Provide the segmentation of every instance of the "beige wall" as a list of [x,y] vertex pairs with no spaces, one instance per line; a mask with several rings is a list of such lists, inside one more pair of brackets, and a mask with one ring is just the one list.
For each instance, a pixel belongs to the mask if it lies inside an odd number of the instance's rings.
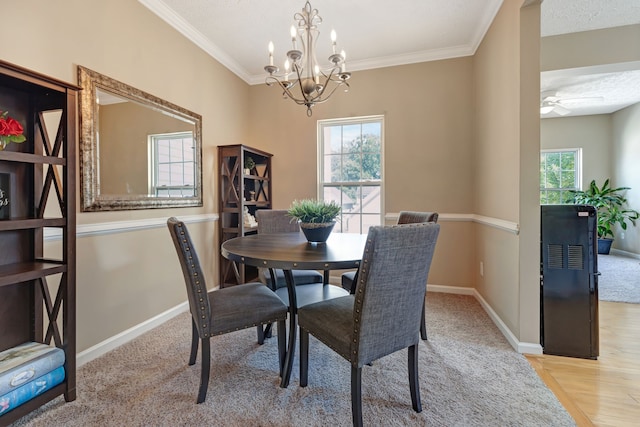
[[[62,0],[54,2],[35,0],[24,0],[2,8],[2,20],[21,24],[9,43],[4,43],[1,52],[2,59],[72,83],[77,82],[76,65],[82,65],[199,114],[203,116],[203,166],[204,208],[196,208],[128,211],[99,213],[78,213],[78,224],[82,226],[123,221],[164,219],[172,215],[178,216],[211,214],[217,212],[217,188],[214,183],[216,145],[240,143],[247,141],[249,90],[245,83],[170,27],[138,2],[129,0]],[[92,234],[78,238],[77,272],[78,350],[82,351],[185,301],[186,297],[182,276],[166,226],[143,230],[106,235]],[[211,222],[190,225],[210,286],[217,284],[217,249],[215,233],[216,223]]]
[[[518,235],[482,225],[477,225],[474,267],[476,274],[476,288],[520,342],[539,343],[539,208],[537,203],[539,134],[538,115],[539,83],[539,26],[540,4],[536,1],[521,9],[522,0],[504,3],[474,57],[474,104],[475,188],[474,213],[481,215],[519,223],[520,231]],[[482,261],[484,275],[479,275],[479,265]]]
[[520,120],[519,187],[519,222],[520,226],[518,271],[519,275],[519,326],[516,335],[522,342],[538,343],[540,339],[540,281],[539,277],[540,265],[539,159],[540,143],[539,108],[540,80],[540,9],[542,1],[536,0],[525,0],[520,13],[520,61],[519,65],[520,81],[520,105],[519,116]]
[[[532,164],[537,169],[537,157],[526,157],[539,148],[534,133],[529,127],[530,91],[537,92],[536,81],[531,88],[521,88],[529,76],[522,66],[538,72],[535,21],[540,14],[537,3],[521,17],[520,1],[505,2],[476,56],[353,73],[351,93],[336,93],[330,102],[316,107],[312,118],[306,117],[304,109],[280,97],[278,90],[261,85],[249,87],[134,0],[63,0],[56,2],[25,0],[3,9],[3,20],[21,23],[19,39],[3,46],[2,59],[75,83],[77,65],[82,65],[203,115],[204,208],[78,214],[78,223],[85,226],[109,222],[163,218],[172,215],[195,215],[216,213],[215,149],[217,145],[243,143],[274,153],[274,208],[286,208],[294,198],[315,196],[316,168],[316,121],[320,119],[382,114],[385,118],[385,211],[391,213],[405,209],[434,210],[447,214],[480,215],[520,224],[521,235],[465,221],[444,220],[429,283],[454,286],[476,286],[518,339],[538,343],[537,324],[538,301],[529,283],[538,276],[522,280],[522,274],[538,262],[530,237],[540,227],[520,211],[538,196],[530,193]],[[166,260],[175,258],[165,227],[115,234],[81,236],[78,241],[78,347],[81,351],[185,301],[179,266]],[[215,282],[218,251],[213,222],[191,225],[210,284]],[[479,277],[478,258],[486,260],[484,280]],[[51,31],[51,22],[67,23]]]
[[[640,210],[640,181],[635,163],[639,153],[637,148],[638,132],[638,104],[611,114],[579,117],[567,117],[541,120],[541,142],[543,148],[583,147],[583,189],[593,178],[599,183],[610,177],[613,185],[632,187],[627,195],[631,209]],[[640,69],[640,24],[628,26],[541,38],[541,71],[583,67],[593,67],[592,72],[600,73],[610,71]],[[622,230],[617,230],[613,248],[640,255],[640,227],[632,227],[624,233],[625,239],[620,238]]]
[[[626,195],[630,208],[640,211],[640,170],[637,163],[640,158],[640,104],[636,104],[612,114],[612,131],[613,151],[612,180],[616,186],[625,186],[630,188]],[[626,231],[620,229],[616,230],[616,238],[614,242],[614,248],[635,254],[640,254],[640,222],[637,222],[637,226],[633,227],[630,223]]]
[[134,102],[121,102],[99,107],[99,125],[100,195],[121,195],[134,194],[145,195],[149,194],[149,135],[166,134],[180,132],[191,132],[195,135],[195,126],[180,119]]
[[582,188],[586,188],[593,178],[600,184],[606,179],[611,177],[611,161],[612,139],[611,114],[597,115],[570,117],[542,119],[540,123],[541,138],[540,139],[541,149],[551,149],[582,148]]
[[[626,194],[630,208],[640,211],[640,176],[637,166],[637,160],[640,156],[640,146],[637,141],[640,137],[640,103],[611,114],[545,119],[541,120],[541,149],[582,148],[583,168],[582,187],[586,188],[593,178],[600,185],[608,178],[615,187],[624,186],[632,188]],[[613,248],[634,254],[640,254],[640,223],[634,228],[631,223],[626,231],[617,228]]]
[[[379,114],[384,115],[385,144],[384,159],[384,212],[396,213],[402,210],[422,210],[452,213],[472,213],[472,185],[473,156],[472,137],[473,104],[469,101],[472,94],[472,57],[364,71],[355,72],[351,79],[351,90],[347,93],[336,93],[330,101],[314,107],[312,118],[307,117],[305,108],[283,99],[278,88],[261,85],[251,87],[251,114],[250,145],[273,153],[273,174],[274,208],[286,208],[295,198],[316,197],[317,161],[317,121],[329,118],[344,118]],[[444,222],[428,283],[455,286],[472,286],[471,263],[473,234],[469,232],[468,224],[460,222]]]
[[[313,117],[306,118],[304,109],[281,97],[278,89],[262,85],[251,87],[251,144],[274,153],[274,206],[285,209],[294,198],[315,197],[317,168],[316,121],[321,119],[381,114],[385,115],[385,212],[397,212],[403,209],[436,210],[442,213],[476,214],[516,223],[521,222],[521,205],[525,207],[524,239],[510,232],[463,222],[444,222],[429,280],[433,285],[476,286],[516,336],[529,342],[539,343],[538,266],[539,241],[538,174],[539,128],[538,109],[539,87],[539,4],[528,7],[521,24],[521,2],[506,2],[475,57],[425,63],[353,73],[349,94],[338,93],[330,102],[315,107]],[[479,276],[479,260],[486,260],[484,279]],[[521,94],[521,82],[529,79]],[[522,180],[519,171],[524,168],[526,175]],[[528,106],[520,107],[524,99]]]
[[640,24],[626,26],[546,37],[541,39],[541,71],[575,68],[640,61]]

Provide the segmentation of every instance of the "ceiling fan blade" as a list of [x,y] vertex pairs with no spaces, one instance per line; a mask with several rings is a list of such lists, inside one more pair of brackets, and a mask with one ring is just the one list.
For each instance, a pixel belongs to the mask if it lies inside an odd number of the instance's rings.
[[559,101],[564,102],[571,102],[590,101],[603,101],[605,97],[599,96],[588,97],[584,96],[586,97],[575,97],[559,98]]
[[563,106],[559,104],[556,104],[554,107],[553,111],[562,116],[569,114],[571,111]]
[[540,108],[540,114],[545,115],[550,113],[554,110],[554,106],[548,103],[543,103]]

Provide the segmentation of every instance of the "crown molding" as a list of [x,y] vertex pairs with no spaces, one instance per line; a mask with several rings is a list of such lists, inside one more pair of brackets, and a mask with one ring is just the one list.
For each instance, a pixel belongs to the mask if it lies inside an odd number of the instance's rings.
[[[348,62],[348,71],[353,72],[405,65],[440,60],[469,56],[474,54],[476,49],[471,45],[462,45],[453,47],[401,54]],[[252,75],[247,82],[252,85],[265,83],[266,74]]]
[[[493,8],[485,8],[484,13],[480,20],[477,31],[469,44],[437,49],[414,52],[349,62],[349,71],[359,71],[404,65],[469,56],[474,55],[495,17],[503,2],[503,0],[495,3]],[[224,51],[191,26],[188,22],[178,15],[161,0],[137,0],[142,4],[192,42],[244,81],[250,85],[265,84],[266,74],[252,75],[235,60]]]
[[220,48],[209,40],[203,34],[196,30],[186,21],[160,0],[137,0],[142,4],[188,39],[247,83],[250,84],[251,78],[245,69],[241,66],[236,61]]

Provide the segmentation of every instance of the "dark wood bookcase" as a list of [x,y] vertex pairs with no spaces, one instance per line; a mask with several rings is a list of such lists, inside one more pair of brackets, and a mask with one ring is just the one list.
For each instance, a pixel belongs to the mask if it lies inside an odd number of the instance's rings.
[[[0,425],[7,425],[61,394],[67,402],[76,399],[76,319],[75,315],[76,259],[76,104],[78,87],[0,60],[0,108],[22,124],[26,141],[18,144],[10,143],[0,154],[0,185],[6,186],[6,199],[0,211],[0,351],[31,341],[54,345],[65,350],[65,380],[57,386],[0,416]],[[48,245],[45,253],[44,238],[51,238],[53,249]]]
[[[220,185],[219,206],[220,219],[219,224],[220,244],[232,238],[257,232],[257,227],[247,227],[244,222],[245,207],[250,214],[255,216],[255,212],[260,209],[272,209],[272,183],[271,164],[272,154],[243,145],[218,146],[218,165]],[[236,272],[234,264],[220,254],[220,286],[225,287],[256,280],[258,276],[257,268],[249,266],[239,265]],[[255,162],[255,167],[247,171],[243,167],[248,156]]]

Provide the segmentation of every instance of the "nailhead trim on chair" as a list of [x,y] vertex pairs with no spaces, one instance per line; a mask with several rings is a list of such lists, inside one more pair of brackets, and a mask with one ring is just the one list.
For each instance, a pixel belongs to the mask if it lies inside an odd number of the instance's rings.
[[[343,356],[352,363],[352,367],[357,365],[359,347],[357,338],[359,333],[359,323],[361,312],[363,293],[363,287],[359,285],[354,308],[354,341],[353,339],[354,348],[352,351],[352,356]],[[359,274],[359,278],[360,284],[363,284],[368,273],[368,263],[372,248],[372,240],[368,239],[364,249],[363,259],[361,264],[361,268]]]
[[[191,277],[196,287],[196,291],[199,295],[198,299],[200,303],[199,310],[199,314],[202,321],[203,337],[206,338],[212,336],[225,334],[226,333],[240,330],[245,328],[232,328],[217,332],[213,335],[209,329],[209,324],[207,323],[208,315],[204,301],[203,294],[207,294],[206,290],[202,288],[202,284],[200,280],[195,264],[191,261],[190,265],[191,271]],[[188,244],[182,224],[178,224],[180,235],[184,237],[180,240],[185,251],[191,253],[191,248]],[[275,317],[266,321],[258,323],[253,323],[250,327],[278,322],[278,321],[286,319],[286,314],[285,316]],[[192,261],[194,257],[189,254],[188,259]]]
[[[191,276],[193,281],[196,286],[196,292],[200,295],[199,300],[201,304],[199,308],[201,318],[203,322],[201,325],[203,332],[203,337],[205,338],[210,337],[210,331],[208,330],[209,326],[206,320],[208,320],[208,315],[206,312],[206,307],[202,304],[205,300],[202,297],[203,290],[202,289],[201,282],[199,279],[195,264],[192,262],[190,263],[191,271]],[[183,228],[182,224],[177,224],[180,231],[180,235],[183,236],[182,241],[182,245],[185,251],[190,253],[191,249],[185,237],[185,232]],[[188,259],[192,261],[193,257],[189,254]]]

